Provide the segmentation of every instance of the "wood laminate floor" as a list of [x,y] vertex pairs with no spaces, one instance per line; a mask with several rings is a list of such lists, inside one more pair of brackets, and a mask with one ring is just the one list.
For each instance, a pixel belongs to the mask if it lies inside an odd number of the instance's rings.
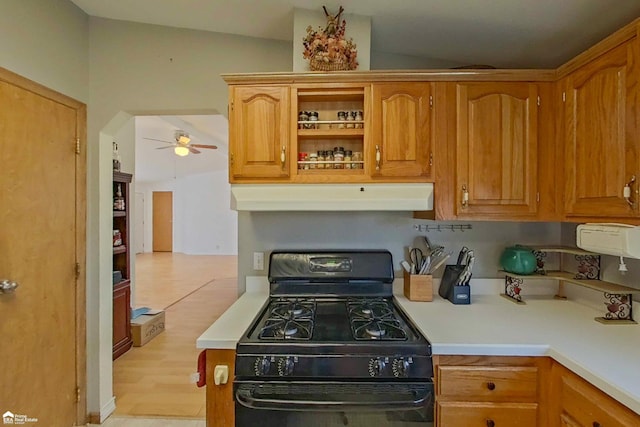
[[[112,416],[103,423],[101,427],[205,427],[206,423],[205,420],[194,420],[174,419],[127,417]],[[98,426],[93,424],[89,424],[89,426]]]
[[[205,389],[190,383],[190,375],[197,371],[197,357],[200,352],[195,346],[196,338],[237,299],[237,256],[191,256],[180,254],[160,253],[138,255],[136,259],[136,288],[137,306],[147,306],[155,308],[165,308],[165,331],[141,347],[134,347],[113,363],[113,385],[116,404],[115,416],[142,416],[205,419]],[[174,424],[147,424],[165,426]]]

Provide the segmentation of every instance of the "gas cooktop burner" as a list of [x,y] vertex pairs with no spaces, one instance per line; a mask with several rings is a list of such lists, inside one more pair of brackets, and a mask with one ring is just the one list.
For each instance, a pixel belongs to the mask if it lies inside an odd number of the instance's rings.
[[279,339],[310,340],[312,336],[314,323],[315,309],[315,300],[312,299],[300,298],[287,299],[283,298],[272,302],[269,315],[258,336],[259,339]]
[[350,323],[354,339],[359,340],[407,340],[407,335],[399,319],[397,318],[389,301],[379,298],[366,298],[362,299],[350,299],[347,303]]
[[275,316],[292,316],[297,319],[302,318],[313,318],[315,310],[315,300],[307,298],[293,298],[289,299],[283,298],[277,300],[272,303],[271,313]]

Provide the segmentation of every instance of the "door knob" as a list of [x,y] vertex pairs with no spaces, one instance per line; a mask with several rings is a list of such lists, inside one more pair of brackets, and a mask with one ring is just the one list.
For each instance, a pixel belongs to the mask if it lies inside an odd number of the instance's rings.
[[19,286],[17,282],[12,281],[5,279],[1,281],[0,282],[0,294],[11,293],[15,291],[15,289]]

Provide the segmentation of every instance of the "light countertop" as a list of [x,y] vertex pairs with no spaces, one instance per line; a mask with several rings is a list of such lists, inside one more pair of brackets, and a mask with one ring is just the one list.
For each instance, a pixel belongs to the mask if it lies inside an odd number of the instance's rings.
[[[633,410],[640,413],[640,325],[603,325],[593,319],[603,314],[589,306],[570,301],[553,300],[548,297],[528,296],[526,305],[518,305],[498,295],[472,295],[472,305],[454,305],[436,295],[433,302],[413,302],[406,299],[400,286],[395,286],[395,296],[406,313],[431,343],[433,355],[549,356]],[[246,292],[208,329],[197,340],[197,348],[224,349],[234,349],[238,340],[264,305],[268,296],[268,288],[265,284],[248,282]]]

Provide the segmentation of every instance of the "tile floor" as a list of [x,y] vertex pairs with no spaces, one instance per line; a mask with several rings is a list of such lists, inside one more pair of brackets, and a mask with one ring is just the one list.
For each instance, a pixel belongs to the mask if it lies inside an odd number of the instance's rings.
[[206,423],[205,420],[165,419],[167,418],[150,418],[128,417],[111,416],[102,425],[88,424],[89,427],[93,426],[98,427],[205,427]]

